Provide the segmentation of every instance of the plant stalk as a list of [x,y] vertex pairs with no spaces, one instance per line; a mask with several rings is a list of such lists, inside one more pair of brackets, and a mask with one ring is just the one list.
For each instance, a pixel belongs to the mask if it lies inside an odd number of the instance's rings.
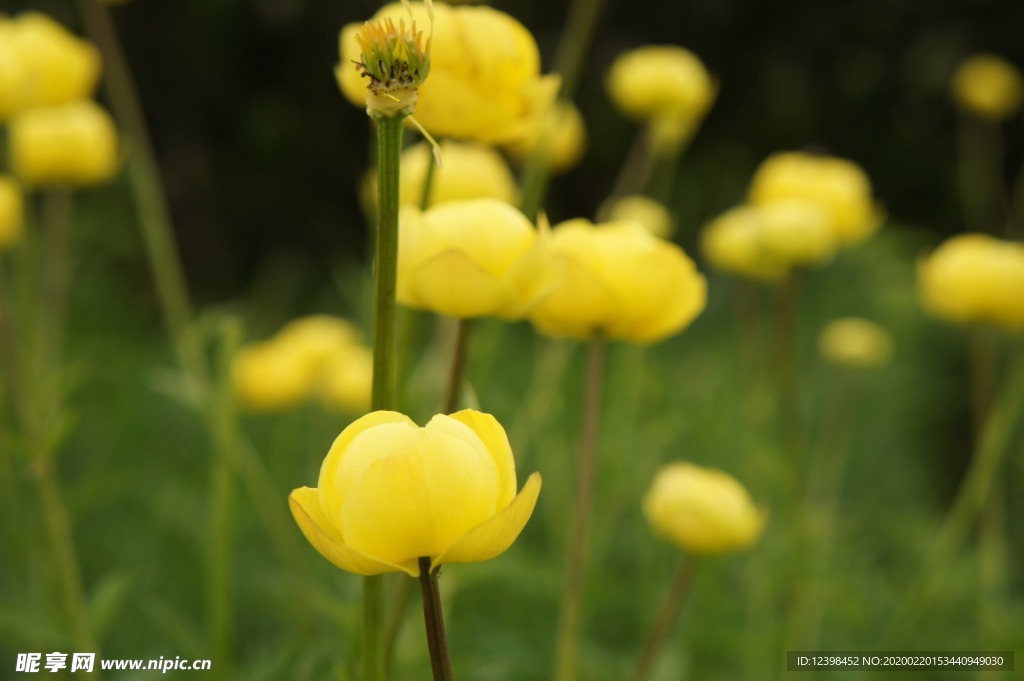
[[672,581],[667,595],[650,631],[636,668],[630,681],[645,681],[650,677],[658,657],[676,621],[689,593],[697,563],[696,559],[690,556],[685,556],[680,564]]
[[457,410],[462,390],[463,379],[468,355],[469,342],[472,329],[472,319],[466,318],[457,320],[457,329],[444,408],[442,413],[447,414],[453,413]]
[[420,572],[419,578],[422,595],[426,633],[434,681],[453,681],[453,675],[449,653],[441,602],[437,573],[431,571],[431,561],[429,557],[421,557],[418,561]]

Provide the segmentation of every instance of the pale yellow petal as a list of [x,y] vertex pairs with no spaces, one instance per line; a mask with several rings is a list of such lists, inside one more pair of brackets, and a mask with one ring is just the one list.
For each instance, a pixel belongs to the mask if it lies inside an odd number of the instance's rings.
[[405,289],[413,307],[425,308],[436,313],[458,318],[469,318],[483,316],[492,316],[504,310],[509,305],[510,291],[506,284],[487,272],[476,262],[464,253],[454,250],[450,250],[436,256],[418,267],[409,275],[408,285]]
[[432,562],[432,568],[444,563],[459,563],[481,561],[493,558],[506,551],[518,537],[531,516],[536,504],[542,482],[540,474],[535,472],[529,476],[522,490],[506,508],[459,539]]
[[396,565],[374,559],[352,549],[344,544],[339,533],[331,524],[320,504],[318,490],[314,488],[303,487],[294,490],[289,497],[289,507],[302,533],[317,551],[336,566],[345,571],[360,575],[372,575],[393,572],[403,571],[414,577],[419,575],[418,565],[414,562],[404,565]]
[[430,423],[454,420],[466,425],[479,440],[484,444],[496,467],[499,482],[498,489],[497,507],[501,508],[509,504],[516,494],[517,484],[514,457],[507,435],[504,429],[493,415],[470,409],[466,409],[453,414],[448,417],[437,416]]

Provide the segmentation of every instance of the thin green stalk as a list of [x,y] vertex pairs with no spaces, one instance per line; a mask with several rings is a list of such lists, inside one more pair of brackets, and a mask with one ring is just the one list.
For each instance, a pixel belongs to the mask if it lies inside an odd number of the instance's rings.
[[457,329],[444,406],[442,413],[447,414],[453,413],[457,410],[461,393],[468,353],[469,342],[472,329],[472,320],[467,318],[457,320]]
[[205,387],[208,376],[208,370],[201,342],[193,327],[193,314],[170,212],[151,138],[134,81],[108,8],[97,0],[80,0],[79,4],[87,33],[100,50],[104,64],[104,84],[112,109],[130,149],[127,167],[138,211],[141,230],[166,325],[172,338],[179,361],[190,379],[200,383],[199,388]]
[[406,579],[404,575],[398,575],[398,580],[384,624],[384,646],[385,674],[388,671],[396,643],[404,621],[406,612],[412,599],[414,582],[410,579]]
[[431,572],[431,561],[429,557],[421,557],[418,562],[420,573],[419,578],[422,594],[425,626],[433,676],[434,681],[453,681],[453,676],[448,648],[437,576],[437,572]]
[[216,679],[231,678],[232,602],[232,565],[234,520],[233,516],[234,494],[234,474],[232,462],[238,441],[238,424],[230,372],[234,357],[241,342],[241,329],[237,323],[226,323],[222,331],[218,375],[213,405],[213,418],[210,502],[210,521],[207,552],[207,622],[212,660],[216,660],[214,672]]
[[680,564],[670,585],[669,591],[655,620],[630,681],[645,681],[649,678],[660,653],[686,600],[697,564],[696,558],[685,556]]
[[998,123],[980,120],[967,114],[961,114],[957,124],[957,142],[958,152],[957,167],[960,196],[964,213],[965,223],[971,231],[993,233],[1004,224],[1008,211],[1008,198],[1002,170],[1002,139]]
[[40,326],[37,338],[43,347],[42,353],[48,366],[57,366],[62,353],[64,329],[67,314],[68,290],[71,265],[71,230],[73,206],[73,196],[71,188],[62,186],[50,189],[43,194],[42,221],[45,257],[41,263],[43,279],[41,291],[43,297],[41,303],[45,311],[39,317]]
[[782,446],[786,449],[789,462],[789,498],[796,500],[802,489],[804,460],[800,423],[798,386],[799,376],[797,364],[797,338],[799,283],[798,274],[794,272],[778,285],[776,293],[775,321],[775,345],[776,375],[778,391],[778,419]]
[[[403,116],[377,118],[378,158],[378,221],[376,233],[376,251],[374,273],[373,360],[372,410],[395,409],[397,405],[395,346],[395,300],[397,269],[400,157],[403,127]],[[363,594],[363,681],[379,681],[384,678],[383,603],[383,578],[379,575],[364,577]]]
[[556,646],[555,681],[573,681],[577,676],[579,643],[581,632],[582,599],[585,576],[596,473],[596,456],[599,430],[606,343],[602,337],[596,336],[590,343],[587,359],[585,386],[583,423],[576,500],[569,539],[566,566],[566,580]]

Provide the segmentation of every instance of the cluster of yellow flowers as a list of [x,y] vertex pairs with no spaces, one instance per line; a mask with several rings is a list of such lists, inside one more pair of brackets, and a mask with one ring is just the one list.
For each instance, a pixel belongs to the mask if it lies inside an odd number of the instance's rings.
[[36,12],[26,12],[14,18],[0,17],[0,121],[7,123],[11,167],[18,179],[0,175],[0,249],[18,241],[23,228],[20,185],[35,187],[60,185],[76,187],[96,184],[107,180],[116,172],[120,159],[117,131],[109,114],[90,99],[96,87],[101,69],[100,56],[94,45],[78,38],[47,16]]
[[233,386],[238,400],[245,408],[256,411],[269,411],[293,408],[312,398],[317,398],[328,408],[341,410],[350,414],[363,413],[369,408],[372,379],[372,355],[369,349],[361,344],[358,329],[341,319],[324,315],[316,315],[295,320],[286,325],[270,340],[244,347],[237,355],[233,369]]
[[729,273],[757,280],[776,281],[786,276],[793,267],[828,263],[839,249],[859,243],[875,232],[881,224],[882,215],[873,198],[870,182],[862,169],[851,161],[834,157],[798,152],[784,152],[768,157],[755,172],[748,194],[748,203],[728,211],[710,223],[702,235],[702,245],[705,255],[713,266]]

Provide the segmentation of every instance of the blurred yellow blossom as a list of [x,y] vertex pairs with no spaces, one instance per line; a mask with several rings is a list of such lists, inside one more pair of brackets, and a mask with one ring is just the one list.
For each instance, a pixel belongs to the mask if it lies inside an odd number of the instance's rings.
[[13,177],[5,175],[0,175],[0,250],[8,248],[20,241],[24,226],[24,200],[20,186]]
[[26,12],[0,25],[0,69],[0,83],[6,88],[0,96],[0,116],[7,115],[29,108],[54,105],[90,97],[94,91],[100,74],[101,63],[98,50],[89,42],[79,39],[45,14],[34,12]]
[[833,320],[823,329],[818,338],[818,348],[823,358],[832,364],[854,368],[871,368],[885,365],[890,359],[892,352],[892,340],[890,334],[881,326],[866,319],[854,317],[847,317]]
[[560,277],[554,288],[530,313],[530,320],[542,333],[553,336],[587,339],[599,333],[609,338],[643,343],[656,342],[682,330],[704,309],[706,302],[706,282],[691,260],[679,247],[656,237],[638,222],[624,221],[594,225],[583,218],[563,223],[554,229],[547,253]]
[[[515,202],[517,189],[514,175],[501,155],[491,147],[475,144],[446,141],[440,144],[444,164],[434,168],[428,207],[454,201],[460,201],[478,198],[492,198],[511,204]],[[420,206],[425,178],[430,164],[434,162],[429,144],[419,143],[404,150],[401,157],[400,190],[400,205]],[[374,168],[364,176],[364,200],[367,206],[377,206],[377,172]]]
[[717,95],[717,86],[701,61],[695,54],[681,47],[669,46],[644,46],[620,55],[613,64],[607,78],[607,89],[614,104],[628,117],[653,124],[660,142],[677,145],[689,138],[706,115]]
[[555,172],[563,172],[575,167],[583,156],[587,143],[587,135],[585,123],[577,107],[570,102],[559,102],[551,107],[547,116],[537,121],[537,125],[526,133],[521,140],[508,143],[505,147],[508,153],[515,159],[524,160],[533,154],[538,144],[547,141],[550,145],[550,169]]
[[1024,78],[1018,68],[1006,60],[998,56],[989,54],[978,54],[970,57],[960,64],[953,74],[951,89],[956,104],[963,109],[983,118],[995,120],[1007,119],[1019,113],[1024,102]]
[[918,265],[918,285],[923,305],[931,314],[948,321],[964,324],[989,324],[1006,329],[1019,331],[1024,329],[1024,244],[1001,240],[987,235],[972,233],[955,236],[947,240],[931,255],[922,259]]
[[790,264],[820,264],[830,261],[834,256],[838,247],[837,235],[831,228],[828,214],[818,204],[798,199],[791,200],[787,199],[765,204],[756,208],[761,224],[759,236],[764,249],[773,257]]
[[[541,77],[539,52],[535,40],[528,30],[512,17],[489,7],[452,7],[436,2],[430,54],[430,77],[420,86],[415,116],[434,135],[471,139],[491,143],[517,139],[538,124],[553,101],[558,87],[557,77]],[[343,28],[340,37],[340,60],[335,73],[343,93],[354,104],[363,105],[367,98],[367,86],[351,62],[360,60],[361,53],[357,39],[360,25],[352,24]],[[408,12],[400,3],[392,3],[378,11],[373,20],[408,20]],[[412,16],[418,26],[427,26],[430,22],[423,3],[412,3]]]
[[87,99],[54,106],[30,109],[17,114],[9,123],[11,164],[13,170],[27,186],[54,185],[86,186],[101,183],[108,180],[117,172],[120,162],[118,134],[113,121],[109,114],[97,104]]
[[598,213],[606,215],[610,221],[632,220],[641,224],[657,237],[667,239],[672,237],[675,231],[675,225],[672,217],[664,205],[649,197],[638,195],[630,195],[614,199]]
[[537,231],[526,217],[514,207],[493,199],[478,199],[467,201],[446,203],[424,212],[409,206],[403,208],[400,215],[397,299],[402,305],[459,318],[490,316],[511,319],[520,318],[537,297],[545,281]]
[[336,439],[322,465],[317,488],[301,487],[290,493],[289,504],[297,524],[314,548],[340,569],[363,576],[402,571],[416,578],[420,574],[418,560],[423,557],[431,559],[431,570],[442,564],[483,561],[496,557],[508,549],[522,531],[533,512],[541,486],[541,475],[533,473],[518,494],[514,457],[504,430],[493,416],[467,409],[451,415],[437,415],[423,428],[398,412],[375,411],[350,424]]
[[796,199],[816,204],[827,213],[831,226],[840,245],[851,245],[862,241],[876,231],[882,222],[881,212],[874,202],[870,181],[862,169],[853,162],[835,157],[798,152],[781,152],[768,157],[757,169],[752,180],[748,198],[750,203],[758,206],[782,200]]
[[756,509],[746,489],[732,477],[721,471],[703,468],[686,462],[673,462],[660,469],[643,501],[643,512],[655,531],[685,550],[695,554],[721,554],[747,549],[760,538],[766,521],[766,515]]
[[730,209],[707,225],[701,235],[701,246],[703,254],[714,268],[739,276],[761,281],[778,281],[788,274],[790,264],[765,248],[762,238],[763,218],[756,207],[744,205]]
[[360,344],[360,336],[356,328],[344,320],[326,315],[314,315],[293,321],[283,327],[272,339],[243,347],[236,357],[233,369],[233,383],[236,396],[243,407],[255,411],[269,411],[291,409],[315,397],[330,407],[358,413],[368,409],[372,369],[372,357],[367,361],[369,350]]

